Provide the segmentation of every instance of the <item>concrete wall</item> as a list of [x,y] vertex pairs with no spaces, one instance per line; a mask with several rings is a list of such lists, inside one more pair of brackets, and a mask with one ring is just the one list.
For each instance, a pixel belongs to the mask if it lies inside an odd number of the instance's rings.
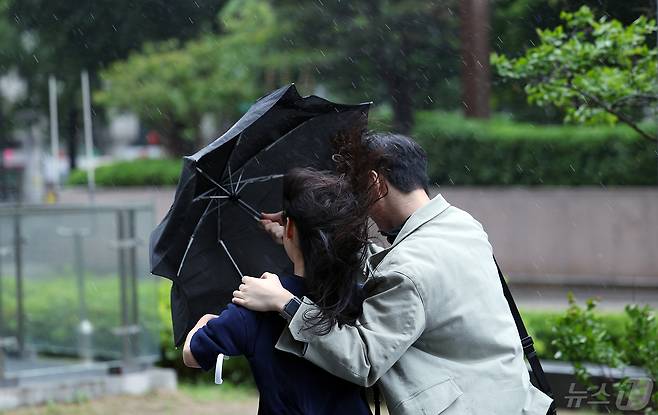
[[613,285],[658,286],[658,189],[640,188],[577,188],[531,189],[525,188],[445,188],[440,191],[449,202],[469,212],[482,223],[487,231],[499,261],[506,273],[521,278],[552,280],[556,283],[566,284],[595,282]]
[[[489,235],[497,257],[505,272],[514,277],[514,282],[547,283],[566,285],[573,284],[648,287],[658,287],[658,189],[641,188],[465,188],[447,187],[433,190],[433,194],[440,191],[450,203],[469,212],[483,224]],[[165,215],[173,199],[174,188],[139,188],[141,189],[98,190],[96,200],[101,203],[150,202],[155,205],[157,222]],[[87,202],[85,189],[66,189],[60,196],[63,203]]]

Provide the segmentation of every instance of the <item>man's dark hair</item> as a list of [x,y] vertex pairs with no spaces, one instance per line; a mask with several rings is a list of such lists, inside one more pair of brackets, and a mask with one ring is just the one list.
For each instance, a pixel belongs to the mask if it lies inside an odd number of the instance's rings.
[[408,193],[414,190],[423,189],[428,194],[427,156],[422,147],[411,138],[400,134],[386,133],[371,133],[364,137],[365,148],[368,153],[375,156],[373,168],[385,177],[390,184],[403,193]]

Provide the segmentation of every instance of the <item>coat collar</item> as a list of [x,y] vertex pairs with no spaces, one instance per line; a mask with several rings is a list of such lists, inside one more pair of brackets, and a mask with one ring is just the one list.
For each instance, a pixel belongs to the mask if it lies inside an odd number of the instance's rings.
[[405,238],[416,230],[421,226],[441,213],[451,205],[443,198],[441,194],[438,194],[425,205],[414,212],[406,222],[395,239],[390,248],[392,248]]
[[370,271],[374,270],[388,252],[396,246],[403,240],[419,228],[424,224],[440,214],[451,206],[442,196],[440,193],[425,205],[414,212],[405,223],[391,246],[371,256],[368,262],[368,267]]

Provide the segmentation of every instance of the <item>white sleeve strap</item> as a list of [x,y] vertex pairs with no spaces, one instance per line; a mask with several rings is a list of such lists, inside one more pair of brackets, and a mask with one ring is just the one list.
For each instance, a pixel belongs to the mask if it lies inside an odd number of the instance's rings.
[[224,355],[220,353],[217,357],[216,363],[215,374],[215,384],[219,385],[223,383],[222,374]]

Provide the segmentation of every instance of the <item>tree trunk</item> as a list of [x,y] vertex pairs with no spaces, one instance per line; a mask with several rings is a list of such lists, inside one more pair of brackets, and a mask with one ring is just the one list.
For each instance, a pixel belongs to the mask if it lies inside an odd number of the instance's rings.
[[490,114],[490,77],[489,60],[490,48],[489,44],[490,18],[488,0],[460,0],[461,29],[461,55],[463,64],[462,71],[462,97],[464,108],[465,117],[482,118],[488,118]]
[[389,89],[392,101],[393,113],[393,120],[392,127],[393,131],[403,134],[409,134],[414,123],[414,107],[411,90],[407,83],[398,77],[397,76],[389,87]]

